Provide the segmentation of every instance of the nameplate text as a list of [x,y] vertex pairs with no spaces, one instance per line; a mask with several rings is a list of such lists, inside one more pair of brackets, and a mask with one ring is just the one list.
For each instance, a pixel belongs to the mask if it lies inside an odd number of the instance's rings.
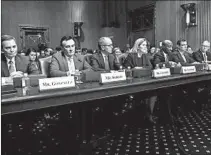
[[211,68],[211,64],[208,64],[208,69],[210,72]]
[[67,77],[63,77],[49,78],[39,79],[39,89],[40,91],[47,90],[58,89],[62,88],[66,88],[75,87],[75,81],[73,76],[69,76]]
[[169,68],[164,68],[162,69],[154,69],[152,72],[152,77],[157,78],[169,76],[171,75],[170,70]]
[[180,70],[181,74],[195,73],[196,71],[196,67],[194,66],[182,66],[181,68],[181,72]]
[[113,72],[111,73],[101,73],[101,77],[100,82],[102,83],[106,83],[113,82],[122,81],[126,80],[126,77],[125,72]]

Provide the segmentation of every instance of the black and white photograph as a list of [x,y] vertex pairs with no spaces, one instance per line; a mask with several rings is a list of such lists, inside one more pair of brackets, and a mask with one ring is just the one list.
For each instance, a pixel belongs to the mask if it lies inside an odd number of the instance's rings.
[[0,4],[1,8],[1,117],[1,145],[0,149],[2,155],[211,155],[211,52],[210,48],[211,36],[211,1],[207,0],[41,0],[2,0]]

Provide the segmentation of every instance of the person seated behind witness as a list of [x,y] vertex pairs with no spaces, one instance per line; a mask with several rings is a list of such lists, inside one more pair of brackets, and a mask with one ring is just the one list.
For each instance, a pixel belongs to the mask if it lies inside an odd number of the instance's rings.
[[[147,58],[148,45],[148,41],[144,38],[140,38],[136,40],[133,47],[131,51],[133,52],[129,53],[124,63],[124,65],[126,68],[130,66],[132,68],[139,67],[143,67],[152,69],[152,65],[148,57]],[[147,113],[146,115],[149,121],[153,123],[156,123],[155,118],[153,115],[153,112],[156,100],[157,100],[157,96],[155,95],[151,95],[150,97],[146,99]]]
[[53,49],[48,47],[44,50],[45,56],[46,57],[48,57],[54,54],[53,51]]
[[62,51],[62,48],[59,46],[58,46],[55,48],[56,52],[57,53],[58,53]]
[[52,60],[50,64],[50,76],[53,77],[69,76],[73,74],[75,74],[76,70],[83,71],[81,72],[91,70],[91,66],[85,61],[84,56],[75,53],[75,43],[74,38],[73,38],[70,36],[65,36],[63,37],[62,37],[60,42],[62,49],[63,50],[59,53],[56,53],[56,54],[52,56]]
[[188,55],[192,58],[193,58],[193,54],[192,56],[193,52],[193,51],[190,45],[187,46],[187,51],[186,51]]
[[85,55],[85,59],[91,66],[91,58],[93,54],[93,50],[91,49],[87,49],[87,51]]
[[19,77],[23,76],[23,73],[28,73],[27,71],[27,67],[29,63],[29,61],[28,57],[20,55],[17,54],[18,49],[17,47],[16,40],[13,36],[7,35],[2,35],[1,38],[1,44],[2,52],[3,52],[1,56],[1,73],[2,77]]
[[177,41],[177,48],[173,51],[172,60],[173,61],[177,63],[180,63],[181,65],[192,64],[196,64],[197,62],[186,53],[187,49],[187,41],[183,39],[181,39]]
[[211,53],[209,52],[210,46],[210,42],[206,40],[205,42],[204,40],[199,50],[193,53],[193,57],[195,61],[196,59],[196,61],[201,63],[206,61],[207,58],[207,61],[211,61]]
[[29,48],[26,53],[26,57],[27,56],[29,57],[29,61],[30,61],[28,65],[28,73],[31,74],[39,74],[41,73],[40,66],[39,62],[37,58],[37,53],[35,49],[33,48]]
[[147,55],[151,62],[152,62],[154,55],[155,55],[156,49],[155,47],[151,47],[151,48],[147,54]]
[[118,57],[118,56],[122,54],[122,53],[119,47],[115,47],[113,50],[113,54]]
[[152,63],[153,61],[153,65],[155,68],[156,64],[159,64],[159,67],[162,67],[163,65],[164,64],[169,67],[170,65],[174,65],[177,63],[173,62],[172,57],[172,53],[173,43],[169,40],[165,40],[162,42],[162,46],[160,51],[155,54]]
[[112,53],[113,46],[112,41],[109,37],[101,37],[98,42],[99,51],[93,54],[92,58],[91,59],[91,64],[94,70],[97,71],[104,71],[115,70],[119,70],[120,66],[120,65],[117,59]]
[[87,48],[82,48],[82,55],[86,55],[88,50]]

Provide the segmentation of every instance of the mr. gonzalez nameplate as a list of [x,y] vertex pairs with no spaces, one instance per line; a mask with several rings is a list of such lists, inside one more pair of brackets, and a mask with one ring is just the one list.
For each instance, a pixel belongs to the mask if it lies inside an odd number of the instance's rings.
[[39,89],[40,91],[47,90],[58,89],[62,88],[66,88],[75,87],[75,83],[74,78],[73,76],[70,76],[66,77],[61,77],[51,78],[39,79]]
[[180,70],[181,74],[185,74],[194,73],[196,72],[196,67],[194,66],[182,66],[181,68],[181,72]]
[[113,82],[122,81],[126,80],[126,77],[125,72],[113,72],[111,73],[101,73],[100,83],[106,83]]

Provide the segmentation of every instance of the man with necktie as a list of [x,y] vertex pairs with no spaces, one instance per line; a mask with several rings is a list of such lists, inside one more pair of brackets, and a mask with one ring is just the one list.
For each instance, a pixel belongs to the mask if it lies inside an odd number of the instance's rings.
[[83,55],[82,55],[75,53],[75,39],[70,36],[65,36],[61,38],[60,44],[62,48],[62,51],[57,53],[52,56],[52,60],[50,66],[50,76],[53,77],[69,76],[73,74],[75,74],[76,70],[84,72],[84,71],[88,71],[91,70],[91,66],[87,63]]
[[210,42],[206,40],[205,42],[204,40],[199,50],[195,52],[193,52],[193,57],[195,61],[196,59],[196,61],[201,63],[207,61],[211,61],[211,52],[209,52],[210,46]]
[[187,41],[183,39],[181,39],[177,41],[177,47],[174,51],[172,57],[172,61],[176,62],[177,63],[181,63],[181,65],[190,64],[196,64],[197,62],[186,53],[187,47]]
[[27,67],[29,63],[28,57],[20,55],[17,54],[18,47],[17,49],[16,39],[12,36],[8,35],[2,35],[1,38],[1,50],[2,48],[1,64],[2,68],[1,72],[1,76],[4,77],[19,77],[23,76],[23,73],[27,73]]
[[91,59],[91,64],[94,70],[97,71],[103,71],[118,70],[120,67],[120,65],[117,59],[112,53],[113,46],[112,41],[109,37],[101,37],[98,42],[99,51],[93,55],[93,57]]
[[154,55],[153,60],[153,64],[155,68],[156,64],[159,64],[160,67],[162,67],[164,63],[167,66],[176,64],[176,63],[172,61],[172,51],[173,43],[169,40],[164,40],[162,43],[161,50]]

